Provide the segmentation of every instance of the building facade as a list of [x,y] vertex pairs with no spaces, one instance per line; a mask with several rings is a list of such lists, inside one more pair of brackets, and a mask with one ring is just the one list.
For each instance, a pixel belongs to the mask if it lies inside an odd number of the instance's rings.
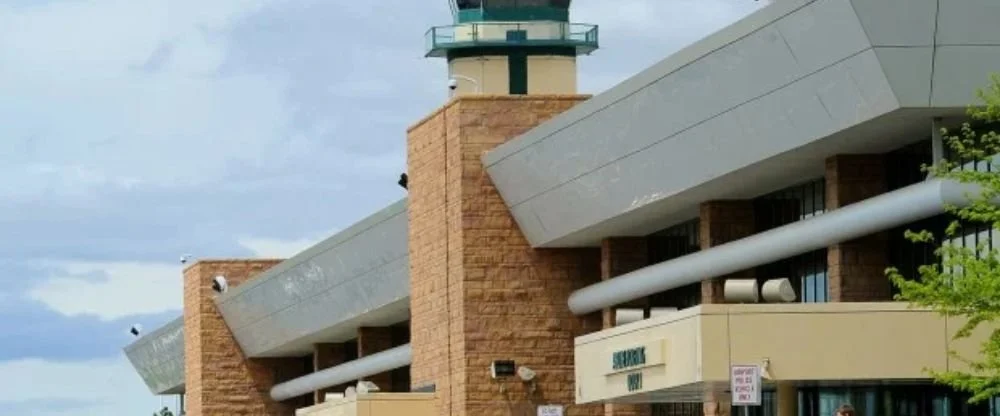
[[[917,267],[934,261],[932,246],[915,245],[901,238],[904,229],[937,229],[945,220],[944,205],[964,203],[963,186],[926,177],[919,166],[944,157],[939,128],[957,125],[990,73],[1000,70],[1000,6],[988,0],[778,0],[594,97],[576,95],[575,58],[597,48],[597,26],[569,24],[569,1],[454,2],[455,25],[429,31],[428,55],[447,58],[456,96],[407,130],[407,197],[288,260],[202,260],[184,270],[184,316],[125,348],[129,357],[154,394],[184,394],[189,415],[392,414],[478,415],[533,415],[540,408],[569,415],[830,415],[841,403],[852,403],[862,416],[994,415],[994,404],[967,405],[962,395],[931,383],[926,369],[964,368],[948,351],[977,354],[979,335],[959,342],[950,339],[960,321],[892,302],[893,290],[883,271],[892,265],[913,276]],[[733,407],[732,366],[751,366],[761,371],[760,404]],[[967,241],[992,237],[991,229],[969,225]],[[212,288],[220,276],[229,289]]]

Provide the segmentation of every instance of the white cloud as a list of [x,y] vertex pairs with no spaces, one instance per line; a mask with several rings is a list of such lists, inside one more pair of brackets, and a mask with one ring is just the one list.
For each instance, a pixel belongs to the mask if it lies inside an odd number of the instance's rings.
[[251,251],[256,257],[267,258],[289,258],[316,244],[334,233],[332,231],[328,236],[313,238],[305,238],[289,240],[283,239],[248,237],[238,239],[237,243],[241,246]]
[[69,262],[61,265],[59,271],[28,291],[29,298],[42,303],[54,310],[67,316],[92,315],[106,321],[134,315],[159,313],[174,310],[180,310],[182,306],[182,272],[179,265],[156,263],[119,262]]
[[[27,7],[0,6],[0,61],[13,64],[0,65],[0,86],[5,98],[0,104],[0,135],[15,145],[0,149],[0,174],[22,187],[16,190],[0,188],[4,196],[26,199],[42,194],[84,193],[107,182],[175,186],[208,182],[225,175],[234,161],[259,165],[271,151],[280,147],[291,116],[284,94],[284,78],[255,74],[216,75],[227,53],[227,39],[217,34],[242,17],[261,9],[264,0],[220,0],[207,3],[190,0],[86,0]],[[24,168],[32,163],[47,167],[45,172]],[[157,60],[156,68],[143,68],[150,60]]]
[[[160,408],[161,398],[152,395],[127,359],[123,356],[98,360],[75,362],[56,362],[39,359],[30,359],[0,362],[0,410],[34,404],[25,414],[37,416],[95,416],[151,414]],[[164,398],[164,405],[174,407],[172,398]],[[64,406],[50,406],[61,402],[68,404]]]

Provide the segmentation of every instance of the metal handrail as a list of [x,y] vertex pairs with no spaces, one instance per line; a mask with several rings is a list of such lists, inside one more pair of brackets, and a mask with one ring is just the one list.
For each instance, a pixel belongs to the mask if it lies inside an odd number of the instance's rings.
[[[433,50],[443,45],[465,43],[504,44],[559,42],[574,44],[591,44],[595,46],[598,40],[598,26],[584,23],[572,23],[552,21],[541,21],[532,23],[492,22],[482,22],[432,27],[427,32],[425,36],[428,50]],[[482,33],[496,27],[508,29],[498,33],[506,33],[512,31],[525,31],[528,36],[524,39],[513,40],[501,37],[483,37]],[[561,29],[553,36],[531,36],[529,29],[552,25],[558,25]],[[468,38],[459,40],[455,32],[460,29],[468,29]]]

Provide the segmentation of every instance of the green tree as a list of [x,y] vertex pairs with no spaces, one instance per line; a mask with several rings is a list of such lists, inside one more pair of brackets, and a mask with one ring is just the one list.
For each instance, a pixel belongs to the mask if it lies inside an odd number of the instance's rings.
[[[917,306],[926,307],[945,315],[967,318],[967,322],[954,333],[954,339],[968,338],[981,324],[994,322],[1000,315],[1000,243],[993,249],[987,240],[974,247],[949,243],[960,237],[962,227],[978,225],[1000,230],[1000,206],[994,203],[1000,195],[1000,163],[993,160],[1000,152],[1000,136],[994,128],[1000,120],[1000,75],[993,75],[989,87],[978,92],[981,103],[968,109],[969,121],[954,131],[943,130],[944,143],[953,153],[947,158],[923,168],[936,177],[976,185],[983,191],[979,194],[969,193],[970,204],[963,206],[947,206],[946,211],[953,220],[938,237],[929,231],[906,232],[906,237],[917,244],[937,243],[936,263],[922,266],[918,270],[918,276],[903,276],[897,268],[889,268],[886,273],[899,292],[895,299]],[[980,357],[961,357],[951,351],[953,356],[969,365],[970,372],[952,371],[930,371],[936,382],[970,394],[972,402],[978,402],[1000,394],[1000,331],[994,329],[982,345]]]

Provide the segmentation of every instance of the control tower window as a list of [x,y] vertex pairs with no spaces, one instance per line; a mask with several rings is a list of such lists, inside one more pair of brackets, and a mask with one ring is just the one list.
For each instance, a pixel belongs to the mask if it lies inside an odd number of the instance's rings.
[[568,9],[572,0],[456,0],[456,5],[459,10],[472,9],[483,7],[488,8],[502,8],[525,7],[552,7]]
[[467,9],[480,8],[481,6],[482,0],[457,0],[456,4],[458,9],[462,10]]

